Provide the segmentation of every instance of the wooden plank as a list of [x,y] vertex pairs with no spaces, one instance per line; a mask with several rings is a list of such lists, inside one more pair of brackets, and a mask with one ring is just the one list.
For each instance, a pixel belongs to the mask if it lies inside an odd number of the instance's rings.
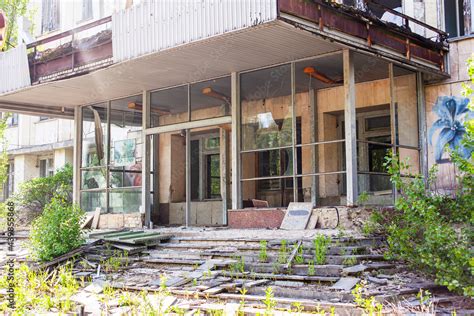
[[83,229],[90,225],[93,219],[95,214],[91,212],[88,212],[86,215],[86,217],[84,222],[81,226],[81,229]]
[[93,242],[75,249],[50,261],[39,265],[33,266],[32,269],[34,271],[42,270],[50,267],[70,259],[82,253],[88,249],[96,245],[100,241],[95,241]]
[[99,221],[101,210],[100,206],[95,209],[93,220],[91,225],[91,229],[97,229],[98,227]]
[[288,270],[292,263],[297,253],[299,248],[302,244],[302,240],[298,241],[297,245],[295,246],[294,247],[291,254],[290,255],[287,262],[284,267],[285,270]]

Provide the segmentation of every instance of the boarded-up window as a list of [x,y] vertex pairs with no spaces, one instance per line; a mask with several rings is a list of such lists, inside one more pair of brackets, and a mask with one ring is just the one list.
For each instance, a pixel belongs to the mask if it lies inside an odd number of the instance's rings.
[[90,19],[93,17],[92,4],[92,0],[82,0],[82,19],[80,20],[85,21]]
[[57,30],[59,29],[60,18],[59,11],[59,0],[42,0],[42,33],[45,33]]

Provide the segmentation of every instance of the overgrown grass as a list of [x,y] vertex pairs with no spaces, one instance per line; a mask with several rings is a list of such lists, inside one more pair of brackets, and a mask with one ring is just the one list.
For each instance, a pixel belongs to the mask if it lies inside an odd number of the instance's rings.
[[314,254],[314,259],[316,264],[321,265],[326,263],[326,259],[328,248],[329,245],[331,240],[330,237],[325,236],[321,234],[317,234],[313,240]]
[[[47,312],[53,308],[62,313],[72,312],[77,305],[70,299],[78,290],[80,286],[80,282],[76,279],[72,273],[70,264],[62,266],[51,274],[46,271],[42,271],[36,272],[32,270],[25,264],[21,264],[15,269],[14,276],[14,285],[16,310],[12,311],[9,307],[6,298],[0,304],[0,311],[6,313],[12,313],[12,315],[20,315],[31,314],[31,311],[40,312]],[[0,288],[8,289],[8,273],[5,271],[0,279]]]

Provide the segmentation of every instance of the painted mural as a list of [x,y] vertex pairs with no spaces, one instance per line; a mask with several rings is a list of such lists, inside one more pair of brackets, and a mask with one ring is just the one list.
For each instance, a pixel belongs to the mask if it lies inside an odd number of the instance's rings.
[[469,157],[471,153],[468,149],[463,146],[461,140],[466,132],[466,129],[464,125],[465,121],[474,117],[474,112],[470,111],[468,107],[469,102],[469,98],[450,96],[439,96],[433,108],[433,112],[437,115],[437,119],[433,123],[429,131],[429,137],[430,145],[433,146],[435,162],[438,163],[445,163],[449,162],[448,156],[445,150],[448,146],[452,150],[457,150],[463,157]]

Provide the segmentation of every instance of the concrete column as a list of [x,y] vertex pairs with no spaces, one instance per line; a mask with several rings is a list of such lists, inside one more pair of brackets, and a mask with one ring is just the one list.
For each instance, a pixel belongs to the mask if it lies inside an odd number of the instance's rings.
[[345,129],[346,169],[347,201],[347,206],[356,206],[358,196],[357,165],[357,152],[356,129],[355,89],[355,81],[353,55],[349,49],[344,49],[343,54],[344,89],[344,107]]
[[14,177],[14,191],[17,192],[21,184],[26,181],[30,180],[34,178],[39,177],[39,168],[37,165],[38,160],[36,155],[19,155],[14,157],[15,174]]
[[240,84],[239,77],[238,73],[234,72],[231,75],[231,81],[232,91],[231,95],[232,107],[232,114],[231,131],[232,135],[231,139],[232,179],[232,208],[237,209],[241,207],[242,200],[241,197],[240,172],[240,121],[241,117],[240,108]]

